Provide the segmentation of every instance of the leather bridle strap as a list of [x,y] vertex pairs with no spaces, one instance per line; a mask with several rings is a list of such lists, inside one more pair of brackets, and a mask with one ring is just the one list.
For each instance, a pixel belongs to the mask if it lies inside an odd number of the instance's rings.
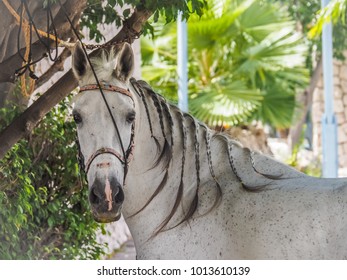
[[88,160],[86,164],[85,169],[86,174],[87,174],[92,163],[96,157],[102,154],[109,154],[113,155],[119,159],[119,160],[123,165],[127,163],[126,162],[122,155],[115,150],[111,148],[100,148],[91,155]]
[[[134,102],[133,98],[129,90],[113,85],[105,83],[100,83],[100,86],[103,90],[116,92],[127,96],[132,99],[133,103]],[[99,90],[99,88],[98,84],[90,84],[82,86],[81,85],[79,92],[81,92],[89,90]]]
[[[116,157],[122,164],[122,165],[127,166],[131,160],[133,156],[134,142],[134,126],[133,124],[132,129],[130,143],[128,148],[126,152],[125,153],[126,158],[124,160],[124,157],[118,152],[112,148],[103,147],[94,152],[89,158],[85,166],[84,170],[86,174],[87,174],[89,170],[92,163],[97,156],[104,154],[110,154]],[[82,158],[83,166],[84,164],[83,160]]]
[[[132,154],[134,143],[134,127],[132,127],[132,133],[129,147],[125,153],[126,158],[118,152],[112,148],[104,147],[99,149],[92,154],[89,158],[85,166],[85,173],[87,174],[89,170],[92,163],[97,156],[104,154],[110,154],[115,156],[124,166],[126,170],[129,161],[130,161]],[[106,91],[110,91],[122,94],[130,98],[134,103],[134,100],[129,90],[113,85],[107,83],[102,82],[100,85],[101,89],[105,90]],[[89,84],[87,85],[81,86],[79,91],[81,92],[91,90],[98,90],[100,89],[98,84]]]

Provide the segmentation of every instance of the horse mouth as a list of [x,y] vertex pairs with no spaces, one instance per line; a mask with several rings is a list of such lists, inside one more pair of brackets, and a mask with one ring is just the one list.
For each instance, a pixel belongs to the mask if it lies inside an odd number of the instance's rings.
[[121,213],[120,209],[116,212],[98,212],[93,209],[92,214],[95,221],[99,223],[109,223],[117,221],[121,218]]

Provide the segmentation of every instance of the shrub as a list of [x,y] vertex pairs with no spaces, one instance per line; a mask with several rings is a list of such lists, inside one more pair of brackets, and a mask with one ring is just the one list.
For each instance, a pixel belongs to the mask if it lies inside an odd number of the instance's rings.
[[[87,191],[83,187],[85,180],[80,174],[76,157],[77,151],[74,143],[76,136],[75,127],[70,117],[69,100],[65,99],[49,113],[26,139],[22,140],[15,145],[0,162],[0,259],[98,259],[103,253],[103,246],[95,242],[95,232],[102,226],[94,221],[88,208]],[[4,128],[20,111],[14,107],[9,109],[0,109],[0,129]]]

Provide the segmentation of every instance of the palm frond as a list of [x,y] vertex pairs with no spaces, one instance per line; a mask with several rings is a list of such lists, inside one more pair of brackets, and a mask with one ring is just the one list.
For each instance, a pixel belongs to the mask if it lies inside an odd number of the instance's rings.
[[347,0],[331,0],[327,6],[319,11],[317,20],[316,24],[312,27],[308,34],[310,38],[313,38],[318,36],[321,34],[323,26],[326,23],[332,22],[336,23],[340,19],[344,25],[346,20]]
[[190,110],[199,119],[211,125],[216,125],[222,123],[232,125],[234,125],[244,121],[248,118],[261,103],[263,96],[258,89],[249,89],[245,83],[241,81],[223,81],[225,82],[214,83],[208,86],[206,86],[200,89],[198,88],[194,90],[194,94],[191,94],[190,99]]
[[[307,52],[302,36],[296,32],[294,23],[279,5],[263,1],[250,0],[246,1],[236,0],[210,0],[208,9],[201,18],[197,16],[191,16],[188,22],[189,94],[190,102],[189,106],[191,113],[201,120],[213,125],[224,123],[235,124],[256,119],[270,124],[277,127],[289,126],[296,106],[295,99],[296,92],[308,84],[308,71],[303,67]],[[166,27],[167,32],[163,34],[152,43],[143,42],[145,65],[142,70],[145,79],[147,78],[158,87],[163,95],[172,97],[176,89],[175,82],[177,75],[175,71],[176,41],[175,24],[172,28]]]
[[295,101],[295,96],[291,94],[292,95],[279,94],[273,90],[272,90],[270,94],[265,95],[263,102],[257,109],[259,109],[255,112],[254,117],[264,123],[270,124],[277,128],[286,128],[290,126],[292,122],[294,111],[297,105]]

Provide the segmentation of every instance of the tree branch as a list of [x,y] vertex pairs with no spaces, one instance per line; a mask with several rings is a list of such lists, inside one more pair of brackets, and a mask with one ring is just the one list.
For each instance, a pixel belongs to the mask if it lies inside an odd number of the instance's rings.
[[[39,88],[41,86],[49,80],[56,72],[65,70],[64,69],[64,64],[66,59],[71,55],[71,51],[70,49],[66,47],[62,52],[57,59],[49,69],[39,77],[39,78],[35,83],[35,89]],[[79,21],[80,17],[79,16],[75,16],[72,21],[73,25],[76,29],[79,25]],[[75,43],[77,39],[74,33],[71,33],[71,37],[69,43]]]
[[[20,57],[17,52],[12,52],[4,56],[2,61],[0,61],[0,82],[10,82],[14,83],[16,78],[14,69],[20,68],[23,62],[21,57]],[[66,20],[65,15],[62,9],[60,9],[55,16],[54,20],[54,24],[57,28],[57,34],[59,34],[60,39],[66,40],[69,38],[73,37],[73,34],[69,24]],[[82,12],[86,6],[87,0],[70,0],[65,2],[63,5],[69,16],[72,20],[78,20],[80,17]],[[32,52],[32,60],[34,61],[42,57],[42,56],[47,50],[45,46],[40,42],[36,36],[33,37]],[[45,26],[46,12],[42,9],[36,9],[31,11],[34,15],[37,22],[38,29]],[[14,30],[8,35],[10,39],[11,38],[16,38],[18,27],[16,26],[12,28],[10,24],[9,28]],[[12,50],[16,48],[16,44],[12,44],[8,43],[5,47]],[[24,54],[25,47],[24,44],[21,48],[20,52]],[[8,39],[4,41],[10,42],[12,40]],[[20,41],[23,42],[23,37]],[[3,24],[9,24],[5,23],[1,22]],[[31,2],[35,1],[28,1]]]
[[[77,87],[78,82],[75,78],[71,69],[64,75],[35,102],[29,107],[8,126],[0,134],[0,159],[2,159],[10,148],[23,137],[32,131],[32,130],[46,114],[75,88]],[[125,22],[123,27],[115,37],[111,39],[111,42],[115,42],[122,41],[129,36],[129,30],[135,32],[139,33],[145,23],[151,15],[152,13],[147,10],[135,9],[135,10],[131,17]],[[94,56],[98,54],[98,50],[94,50],[89,56]],[[130,39],[131,43],[134,39]]]
[[36,82],[35,85],[35,89],[39,87],[48,81],[56,72],[65,70],[64,69],[64,63],[67,58],[71,55],[71,51],[67,48],[65,48],[54,63],[53,64],[46,72],[42,74]]
[[292,151],[294,147],[298,143],[300,139],[303,126],[306,120],[306,117],[308,112],[312,105],[313,95],[315,89],[321,76],[322,72],[322,59],[320,58],[315,68],[311,78],[309,86],[306,89],[301,96],[300,101],[299,99],[299,104],[303,104],[303,107],[300,113],[300,118],[296,124],[292,127],[291,127],[288,138],[290,148],[291,148]]

